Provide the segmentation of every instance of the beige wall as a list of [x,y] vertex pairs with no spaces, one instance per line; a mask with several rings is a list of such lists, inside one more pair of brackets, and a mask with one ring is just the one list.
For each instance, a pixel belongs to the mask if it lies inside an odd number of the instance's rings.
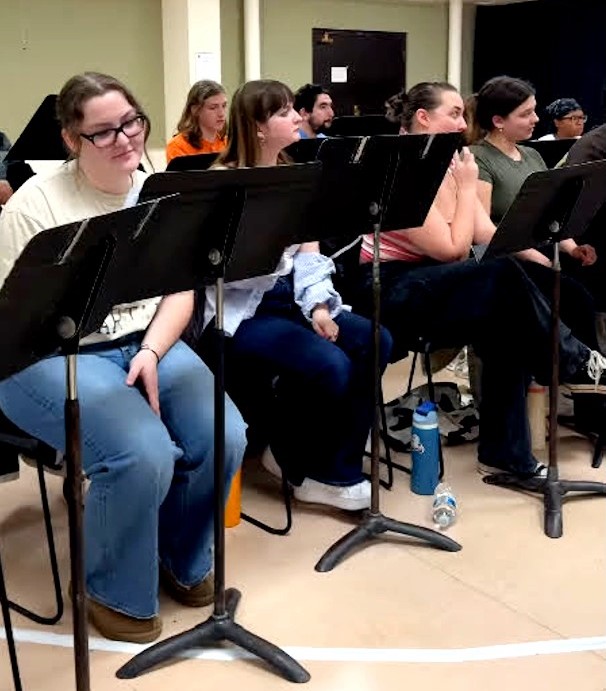
[[14,140],[46,94],[57,92],[68,77],[85,69],[104,71],[124,80],[143,104],[153,121],[151,146],[163,143],[164,116],[161,0],[0,0],[0,69],[2,88],[0,103],[0,127]]
[[[0,0],[0,71],[3,97],[0,101],[0,127],[14,140],[45,95],[57,91],[70,75],[88,69],[106,71],[124,80],[144,104],[153,122],[151,147],[164,146],[164,110],[161,0]],[[262,56],[262,75],[280,79],[296,87],[312,78],[311,28],[318,26],[333,28],[402,31],[408,34],[407,86],[424,79],[443,79],[447,71],[447,5],[404,4],[401,0],[261,0]],[[243,27],[243,0],[221,0],[222,80],[231,95],[244,78]],[[467,9],[464,25],[463,90],[471,84],[473,12]]]
[[407,87],[421,80],[445,79],[447,71],[448,10],[445,4],[431,6],[419,4],[405,4],[394,0],[262,0],[262,76],[280,79],[295,88],[312,79],[312,56],[311,33],[312,27],[407,32]]
[[474,42],[475,29],[476,5],[465,5],[463,16],[462,44],[461,67],[461,93],[465,96],[472,94],[473,84],[473,64]]
[[242,0],[221,0],[221,56],[222,82],[230,96],[235,90],[244,80],[243,22],[243,15]]

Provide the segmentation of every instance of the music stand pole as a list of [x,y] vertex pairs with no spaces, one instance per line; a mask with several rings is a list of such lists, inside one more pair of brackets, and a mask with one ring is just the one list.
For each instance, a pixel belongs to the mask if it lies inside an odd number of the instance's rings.
[[326,572],[331,570],[355,548],[372,540],[386,531],[417,538],[445,550],[455,552],[461,549],[460,545],[449,537],[431,529],[408,523],[401,522],[381,514],[379,493],[380,489],[380,406],[382,405],[380,359],[380,268],[379,247],[381,227],[381,211],[378,203],[372,202],[369,209],[373,227],[373,339],[374,414],[371,435],[371,505],[369,510],[365,512],[360,525],[342,537],[328,549],[316,564],[315,571]]
[[73,625],[76,687],[77,691],[88,691],[90,687],[90,675],[88,642],[86,590],[84,568],[83,497],[82,485],[83,477],[81,451],[80,410],[77,392],[77,357],[78,339],[74,337],[77,332],[73,320],[64,317],[59,323],[59,335],[65,340],[63,349],[66,360],[66,398],[64,406],[65,435],[66,443],[66,470],[68,513],[71,577],[71,591],[73,614]]

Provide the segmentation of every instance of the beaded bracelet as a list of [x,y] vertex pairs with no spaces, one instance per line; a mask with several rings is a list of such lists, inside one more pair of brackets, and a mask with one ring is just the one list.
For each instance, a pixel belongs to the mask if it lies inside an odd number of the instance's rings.
[[142,343],[139,350],[148,350],[154,354],[157,359],[158,364],[160,361],[160,357],[156,351],[147,344],[146,343]]

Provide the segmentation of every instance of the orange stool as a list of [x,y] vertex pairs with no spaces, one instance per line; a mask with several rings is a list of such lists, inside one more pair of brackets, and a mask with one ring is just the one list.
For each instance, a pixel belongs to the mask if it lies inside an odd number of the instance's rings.
[[240,523],[241,519],[241,467],[235,475],[234,475],[225,507],[225,524],[226,528],[236,527]]

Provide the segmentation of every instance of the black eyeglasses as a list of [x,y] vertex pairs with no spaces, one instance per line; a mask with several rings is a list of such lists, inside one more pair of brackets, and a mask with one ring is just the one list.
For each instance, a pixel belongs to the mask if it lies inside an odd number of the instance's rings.
[[561,118],[561,120],[571,120],[572,122],[581,123],[586,123],[589,116],[585,115],[569,115]]
[[146,115],[138,114],[136,116],[126,121],[118,127],[110,128],[91,134],[80,133],[80,136],[89,141],[97,148],[106,148],[115,144],[120,133],[122,133],[130,139],[136,136],[144,131],[147,121]]

